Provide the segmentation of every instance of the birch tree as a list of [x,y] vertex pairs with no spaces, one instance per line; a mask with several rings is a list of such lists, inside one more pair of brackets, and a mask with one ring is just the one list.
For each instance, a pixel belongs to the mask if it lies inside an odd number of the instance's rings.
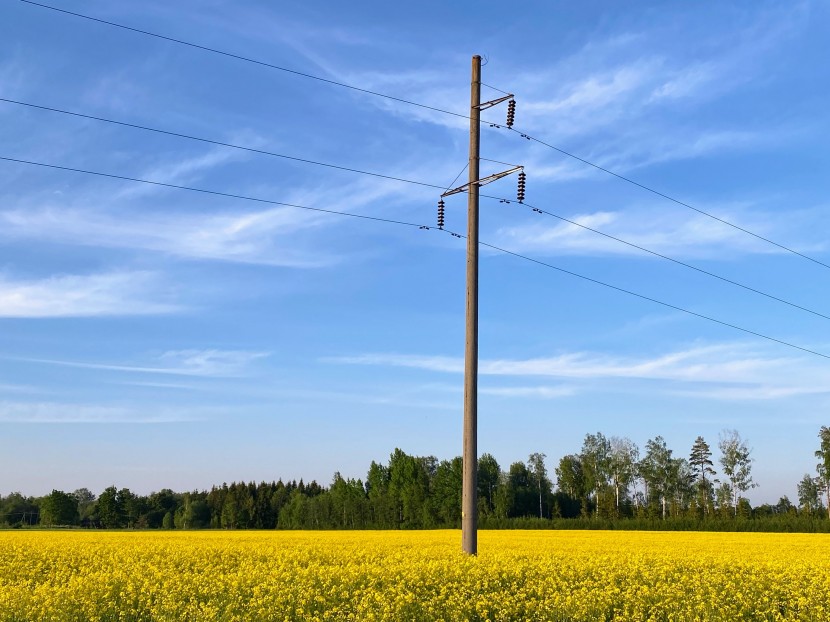
[[611,448],[609,440],[601,433],[594,434],[586,434],[580,456],[580,460],[582,465],[586,490],[594,494],[596,502],[596,513],[599,514],[600,507],[604,494],[609,488],[609,464]]
[[534,453],[529,456],[528,463],[529,470],[533,479],[538,492],[539,510],[539,517],[543,519],[543,494],[550,490],[550,483],[548,479],[547,472],[544,462],[546,455],[542,453]]
[[828,519],[830,519],[830,428],[826,426],[822,426],[818,435],[820,439],[820,449],[815,452],[815,457],[819,459],[817,466],[818,478],[819,486],[824,493],[826,498],[828,515]]
[[737,516],[738,504],[741,494],[752,488],[758,487],[751,475],[751,469],[753,460],[750,455],[752,451],[736,430],[725,430],[721,435],[719,442],[719,448],[721,452],[720,463],[723,468],[723,474],[728,478],[732,494],[732,504],[735,516]]
[[636,444],[628,438],[612,437],[610,441],[609,470],[611,484],[614,490],[616,511],[619,515],[621,493],[626,494],[635,477],[639,458],[639,450]]
[[797,486],[797,491],[800,509],[804,512],[811,514],[819,510],[821,506],[819,496],[819,484],[816,478],[812,478],[809,474],[804,474]]
[[653,439],[648,440],[646,444],[646,453],[639,466],[640,473],[647,486],[648,494],[657,498],[660,502],[662,518],[666,518],[668,497],[673,488],[673,481],[676,477],[677,466],[676,461],[672,457],[672,450],[668,448],[665,440],[662,436],[658,436]]

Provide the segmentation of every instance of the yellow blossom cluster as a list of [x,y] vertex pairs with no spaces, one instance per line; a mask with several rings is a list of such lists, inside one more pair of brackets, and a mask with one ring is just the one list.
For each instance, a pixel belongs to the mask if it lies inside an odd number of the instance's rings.
[[432,620],[683,621],[726,620],[830,620],[830,536],[815,534],[770,534],[565,531],[484,531],[479,534],[479,555],[472,558],[461,553],[459,531],[381,532],[167,532],[27,531],[0,531],[0,622],[48,621],[133,621]]

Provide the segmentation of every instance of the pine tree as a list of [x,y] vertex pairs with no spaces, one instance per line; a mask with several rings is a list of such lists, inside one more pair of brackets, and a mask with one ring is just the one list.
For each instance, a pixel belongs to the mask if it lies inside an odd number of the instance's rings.
[[702,436],[698,436],[695,441],[691,450],[689,461],[692,471],[698,483],[699,499],[705,515],[709,512],[710,498],[709,490],[712,484],[706,480],[707,475],[714,476],[716,473],[713,467],[713,463],[711,459],[712,453],[708,444]]

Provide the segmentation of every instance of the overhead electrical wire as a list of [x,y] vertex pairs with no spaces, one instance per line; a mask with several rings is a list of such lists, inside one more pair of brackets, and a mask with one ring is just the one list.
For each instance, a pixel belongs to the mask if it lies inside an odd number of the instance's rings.
[[830,355],[825,354],[775,338],[699,313],[623,288],[589,277],[519,253],[515,252],[484,242],[480,242],[481,245],[492,249],[569,275],[645,300],[715,323],[752,335],[828,359],[830,359]]
[[[466,165],[447,188],[439,185],[333,164],[225,142],[133,123],[125,122],[111,119],[23,101],[0,97],[0,101],[13,104],[131,128],[226,147],[303,163],[422,186],[444,190],[448,190],[466,169]],[[830,320],[830,316],[725,277],[639,245],[536,206],[524,202],[520,204],[538,213],[544,214],[604,237],[727,283],[825,319]],[[481,194],[483,198],[498,200],[503,203],[516,203],[505,198],[491,195]],[[510,166],[513,164],[481,157],[482,160]]]
[[396,181],[428,187],[442,189],[441,186],[358,169],[288,155],[262,149],[253,148],[178,132],[170,131],[143,125],[110,119],[102,117],[6,98],[0,96],[0,102],[4,102],[57,113],[156,133],[235,149],[309,164]]
[[213,195],[262,203],[351,217],[414,227],[426,227],[417,223],[398,220],[312,207],[260,198],[174,184],[88,170],[15,158],[0,156],[0,160],[66,171],[152,185]]
[[[359,92],[465,119],[470,119],[469,115],[451,111],[330,79],[237,54],[198,44],[84,14],[29,0],[19,0],[23,3],[137,33],[254,64]],[[783,244],[777,242],[692,205],[600,165],[594,163],[571,152],[551,144],[516,128],[506,128],[526,139],[537,143],[584,164],[674,203],[717,221],[771,245],[823,267],[830,269],[830,265]],[[481,123],[503,127],[482,119]],[[484,85],[489,88],[506,93],[489,85]]]
[[[324,213],[412,227],[420,229],[447,233],[457,238],[466,239],[466,236],[452,231],[416,223],[312,207],[224,192],[149,180],[127,176],[107,173],[15,158],[0,156],[0,160],[10,162],[133,182],[212,195],[314,211]],[[735,330],[830,360],[829,355],[727,322],[620,287],[554,265],[486,242],[479,242],[480,245],[491,249],[607,288],[715,323]]]
[[602,166],[594,163],[574,154],[514,128],[505,128],[526,138],[601,171],[667,200],[719,222],[792,254],[796,255],[826,268],[830,268],[830,265],[785,245],[781,244],[722,218],[671,196]]
[[830,316],[757,289],[720,275],[642,246],[586,225],[524,202],[520,204],[536,212],[547,215],[628,246],[708,276],[776,301],[825,319],[830,320]]
[[220,55],[251,63],[314,80],[349,89],[355,91],[388,99],[441,113],[465,118],[469,116],[382,93],[326,78],[233,53],[167,36],[141,29],[98,18],[30,0],[20,0],[21,2],[96,22],[134,32]]

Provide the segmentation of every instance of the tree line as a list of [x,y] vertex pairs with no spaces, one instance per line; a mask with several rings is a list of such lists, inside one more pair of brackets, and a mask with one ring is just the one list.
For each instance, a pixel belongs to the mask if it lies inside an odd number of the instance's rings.
[[[776,503],[752,507],[744,495],[758,484],[753,480],[751,448],[736,430],[726,430],[719,436],[717,460],[708,441],[698,435],[686,456],[676,455],[661,435],[647,441],[642,450],[629,438],[607,437],[600,432],[585,435],[580,451],[561,457],[552,473],[547,469],[545,453],[535,453],[503,470],[492,454],[483,454],[478,461],[478,505],[481,527],[538,527],[669,528],[828,530],[830,512],[830,427],[820,428],[816,475],[805,474],[797,486],[798,504],[784,496]],[[78,526],[95,528],[172,529],[391,529],[459,527],[461,518],[462,458],[440,461],[433,456],[414,456],[396,448],[385,464],[372,461],[364,481],[335,474],[330,486],[293,481],[224,483],[209,490],[179,493],[166,489],[143,496],[111,485],[97,496],[85,487],[70,493],[58,490],[38,499],[15,492],[0,500],[0,524],[10,527],[38,526]]]

